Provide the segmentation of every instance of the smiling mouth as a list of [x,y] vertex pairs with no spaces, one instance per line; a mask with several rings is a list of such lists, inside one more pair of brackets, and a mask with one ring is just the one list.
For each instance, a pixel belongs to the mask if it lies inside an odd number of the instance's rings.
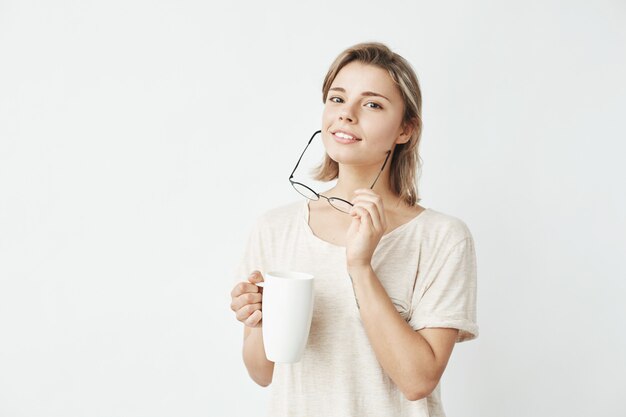
[[343,144],[351,144],[359,142],[361,140],[355,139],[348,139],[333,135],[336,141]]
[[361,139],[357,138],[349,138],[336,135],[338,134],[332,133],[333,137],[338,141],[344,143],[351,143],[361,141]]

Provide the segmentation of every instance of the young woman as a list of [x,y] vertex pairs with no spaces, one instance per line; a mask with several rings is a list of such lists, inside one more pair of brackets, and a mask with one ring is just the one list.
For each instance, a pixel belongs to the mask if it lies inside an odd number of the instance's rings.
[[[337,181],[335,186],[323,192],[292,180],[295,189],[308,199],[273,209],[260,216],[252,232],[238,273],[248,279],[233,288],[231,308],[244,326],[243,359],[251,378],[261,386],[272,385],[269,416],[444,416],[439,383],[455,344],[478,337],[476,318],[476,262],[472,235],[462,220],[420,205],[415,181],[419,165],[418,147],[421,133],[421,94],[417,78],[409,63],[382,43],[361,43],[345,50],[333,61],[324,81],[321,139],[327,152],[315,179]],[[262,339],[262,291],[254,284],[263,281],[263,270],[288,269],[315,274],[315,302],[310,334],[302,360],[293,364],[274,363],[266,359]]]

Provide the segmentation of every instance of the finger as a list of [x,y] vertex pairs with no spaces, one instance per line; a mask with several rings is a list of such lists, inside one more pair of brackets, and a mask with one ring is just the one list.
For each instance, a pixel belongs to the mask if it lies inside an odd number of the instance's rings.
[[384,214],[384,203],[382,198],[372,190],[368,189],[360,189],[355,191],[356,198],[362,198],[368,201],[375,203],[379,210]]
[[384,212],[384,202],[382,198],[377,194],[371,190],[355,190],[356,198],[360,197],[369,201],[371,201],[376,204],[379,209],[383,212]]
[[375,230],[371,218],[370,214],[367,210],[362,207],[356,205],[351,209],[351,214],[361,221],[361,226],[364,226],[371,234],[375,233]]
[[251,283],[247,282],[240,282],[235,286],[231,292],[231,297],[234,298],[239,296],[242,294],[246,293],[250,293],[259,292],[259,287]]
[[235,311],[235,312],[239,310],[243,307],[248,304],[254,304],[262,302],[262,293],[246,293],[232,299],[231,306],[231,310]]
[[380,207],[374,202],[372,197],[360,196],[355,199],[354,205],[357,207],[361,207],[368,212],[375,231],[379,233],[384,233],[383,223],[383,219],[381,218]]
[[381,234],[384,230],[382,227],[381,213],[380,208],[376,203],[370,200],[359,201],[357,204],[360,205],[369,212],[371,220],[375,230]]
[[249,327],[255,327],[258,325],[262,318],[262,312],[261,310],[257,310],[249,316],[244,322],[245,325]]
[[254,304],[250,304],[246,305],[240,309],[236,312],[236,318],[240,321],[244,321],[250,317],[250,315],[256,311],[261,309],[262,305],[261,303],[258,303]]
[[253,283],[257,288],[257,291],[261,293],[263,292],[263,287],[259,286],[255,285],[257,284],[263,282],[264,282],[264,278],[261,272],[257,270],[253,271],[249,278],[249,281]]
[[252,272],[248,278],[249,281],[253,283],[264,282],[264,280],[263,276],[261,272],[257,270],[256,270]]

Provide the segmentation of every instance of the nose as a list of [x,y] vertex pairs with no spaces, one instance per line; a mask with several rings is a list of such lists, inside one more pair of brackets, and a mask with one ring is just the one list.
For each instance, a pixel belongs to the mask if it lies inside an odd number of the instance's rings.
[[345,123],[354,123],[356,120],[356,110],[354,107],[358,103],[350,103],[346,102],[342,103],[338,109],[339,111],[339,120]]
[[352,107],[348,105],[344,105],[346,106],[343,106],[339,114],[339,119],[343,121],[351,122],[355,122],[355,117],[352,110]]

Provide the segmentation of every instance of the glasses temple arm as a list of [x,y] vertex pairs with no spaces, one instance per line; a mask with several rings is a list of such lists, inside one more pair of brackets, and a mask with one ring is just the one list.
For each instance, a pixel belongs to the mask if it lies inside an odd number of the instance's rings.
[[376,178],[372,184],[370,188],[370,189],[374,189],[373,188],[378,179],[380,175],[383,171],[386,165],[388,160],[391,153],[391,150],[389,150],[388,152],[387,150],[387,155],[382,167]]
[[320,133],[321,131],[322,130],[317,130],[312,136],[308,142],[305,148],[297,162],[289,178],[290,180],[292,179],[297,168],[302,158],[308,147],[312,141],[316,134]]

